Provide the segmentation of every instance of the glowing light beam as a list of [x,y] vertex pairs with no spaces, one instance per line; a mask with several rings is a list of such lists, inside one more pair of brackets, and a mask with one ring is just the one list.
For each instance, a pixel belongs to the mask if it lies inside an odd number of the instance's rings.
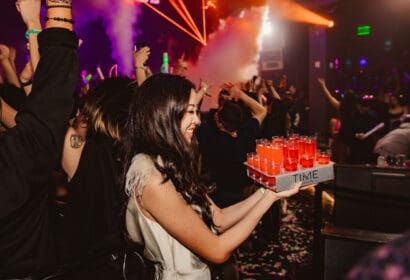
[[194,34],[203,41],[202,34],[200,33],[198,28],[186,8],[183,2],[181,4],[181,1],[175,2],[175,0],[170,0],[170,2],[171,4],[185,22],[191,29]]
[[192,17],[190,13],[186,7],[186,6],[183,1],[184,0],[178,0],[178,1],[182,7],[187,17],[195,28],[196,31],[203,40],[204,38],[203,39],[202,35],[199,30],[199,29],[192,18]]
[[171,18],[153,6],[147,2],[136,0],[136,2],[140,2],[145,4],[148,7],[158,14],[171,23],[182,31],[196,40],[203,45],[205,45],[204,41],[200,38],[188,30]]
[[312,11],[307,9],[300,5],[292,1],[288,0],[271,0],[272,11],[275,11],[278,15],[291,21],[307,23],[325,26],[330,28],[334,26],[334,22],[333,21],[322,16]]
[[207,44],[206,27],[206,14],[205,10],[206,12],[205,0],[202,0],[202,16],[203,32],[203,36],[205,44],[205,45]]

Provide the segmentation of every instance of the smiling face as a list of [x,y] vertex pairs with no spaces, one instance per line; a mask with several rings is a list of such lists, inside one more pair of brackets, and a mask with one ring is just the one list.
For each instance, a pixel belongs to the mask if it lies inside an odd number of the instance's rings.
[[184,137],[188,143],[191,143],[192,138],[195,130],[197,126],[199,126],[201,122],[199,117],[200,117],[199,105],[199,101],[197,97],[196,96],[197,94],[194,89],[192,89],[190,95],[189,101],[188,104],[181,121],[181,131]]

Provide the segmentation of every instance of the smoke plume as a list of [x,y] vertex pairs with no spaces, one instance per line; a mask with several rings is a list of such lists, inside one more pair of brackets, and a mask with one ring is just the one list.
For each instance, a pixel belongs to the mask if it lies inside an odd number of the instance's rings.
[[211,85],[212,98],[205,98],[202,107],[202,111],[216,106],[217,102],[217,96],[220,89],[220,85],[224,82],[243,82],[251,79],[253,75],[258,75],[258,54],[260,50],[259,36],[261,32],[265,8],[252,8],[241,13],[241,16],[235,17],[230,17],[220,22],[219,30],[209,35],[207,46],[202,49],[195,65],[190,65],[186,76],[198,85],[200,78],[208,81]]
[[86,1],[76,1],[73,6],[75,16],[77,23],[77,28],[81,28],[87,24],[100,18],[103,20],[106,32],[112,44],[112,58],[118,63],[120,71],[121,72],[127,75],[131,73],[133,69],[132,52],[132,48],[134,40],[139,34],[139,31],[134,28],[137,22],[138,16],[140,13],[140,7],[133,0],[119,0],[115,1],[109,0],[88,0]]

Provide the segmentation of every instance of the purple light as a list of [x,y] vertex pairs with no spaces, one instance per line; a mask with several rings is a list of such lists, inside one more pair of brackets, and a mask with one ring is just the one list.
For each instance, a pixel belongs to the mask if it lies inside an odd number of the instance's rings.
[[335,66],[335,69],[339,69],[340,63],[338,58],[335,58],[334,62]]
[[360,66],[364,67],[367,66],[367,62],[368,63],[366,58],[361,58],[359,61]]

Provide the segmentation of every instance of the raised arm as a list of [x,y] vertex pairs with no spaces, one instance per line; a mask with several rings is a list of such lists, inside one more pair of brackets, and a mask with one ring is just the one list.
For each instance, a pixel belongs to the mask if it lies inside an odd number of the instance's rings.
[[74,124],[67,129],[64,141],[61,163],[62,168],[68,177],[68,182],[72,179],[78,167],[81,157],[82,152],[84,148],[86,140],[87,130],[86,122],[81,121],[84,118],[80,115],[75,119]]
[[145,65],[149,57],[150,53],[150,49],[148,46],[144,46],[138,50],[133,53],[134,62],[136,79],[138,84],[139,85],[140,85],[150,76],[150,72],[148,66]]
[[182,54],[182,55],[178,60],[177,64],[175,68],[175,75],[183,76],[184,74],[188,68],[188,64],[185,60],[185,54]]
[[258,120],[258,121],[260,125],[266,116],[267,112],[267,111],[262,104],[259,103],[255,100],[249,96],[232,83],[227,83],[223,84],[222,88],[226,90],[230,93],[231,97],[235,99],[240,100],[251,110],[252,116],[254,118]]
[[27,97],[31,92],[32,86],[32,80],[34,73],[34,72],[31,61],[29,61],[25,66],[21,72],[20,75],[19,79],[22,87]]
[[326,85],[325,80],[322,78],[318,78],[318,82],[322,90],[325,94],[326,98],[328,99],[330,103],[335,109],[339,110],[340,106],[340,102],[334,97],[332,95],[328,89]]
[[0,63],[3,69],[5,74],[5,78],[7,79],[8,83],[20,88],[20,84],[15,70],[9,58],[10,58],[10,49],[8,46],[1,44],[0,47]]
[[26,39],[28,40],[28,44],[30,59],[20,74],[19,79],[21,84],[27,96],[30,94],[32,87],[31,82],[33,75],[35,71],[40,58],[38,42],[38,34],[41,32],[42,28],[40,21],[40,10],[39,3],[35,1],[28,1],[20,5],[21,4],[17,4],[17,8],[21,15],[22,19],[26,25],[27,30],[26,33]]
[[272,95],[274,99],[279,100],[281,100],[281,98],[277,91],[276,90],[273,85],[273,81],[272,80],[268,80],[266,81],[266,85],[268,89],[268,90]]
[[42,4],[37,1],[27,1],[22,4],[17,4],[20,2],[16,2],[17,8],[21,15],[23,21],[26,25],[27,30],[26,33],[26,38],[28,41],[29,50],[30,54],[30,63],[34,73],[37,66],[40,57],[38,49],[38,44],[37,35],[41,32],[42,28],[40,20],[40,5]]
[[[74,104],[72,97],[79,77],[79,64],[76,49],[78,45],[78,39],[72,31],[72,23],[58,19],[62,18],[71,21],[71,8],[50,8],[51,5],[70,6],[72,1],[67,0],[61,1],[49,0],[47,14],[50,19],[47,21],[46,30],[40,33],[38,38],[41,56],[34,78],[32,91],[27,101],[25,108],[16,115],[16,126],[6,132],[0,139],[0,170],[2,170],[0,177],[0,213],[0,219],[9,215],[24,205],[25,201],[30,198],[33,185],[37,186],[46,185],[51,172],[57,165],[61,152],[65,129]],[[18,0],[16,4],[18,9],[22,11],[25,5],[30,5],[34,2],[40,3],[40,0]],[[39,5],[33,5],[39,8]]]

